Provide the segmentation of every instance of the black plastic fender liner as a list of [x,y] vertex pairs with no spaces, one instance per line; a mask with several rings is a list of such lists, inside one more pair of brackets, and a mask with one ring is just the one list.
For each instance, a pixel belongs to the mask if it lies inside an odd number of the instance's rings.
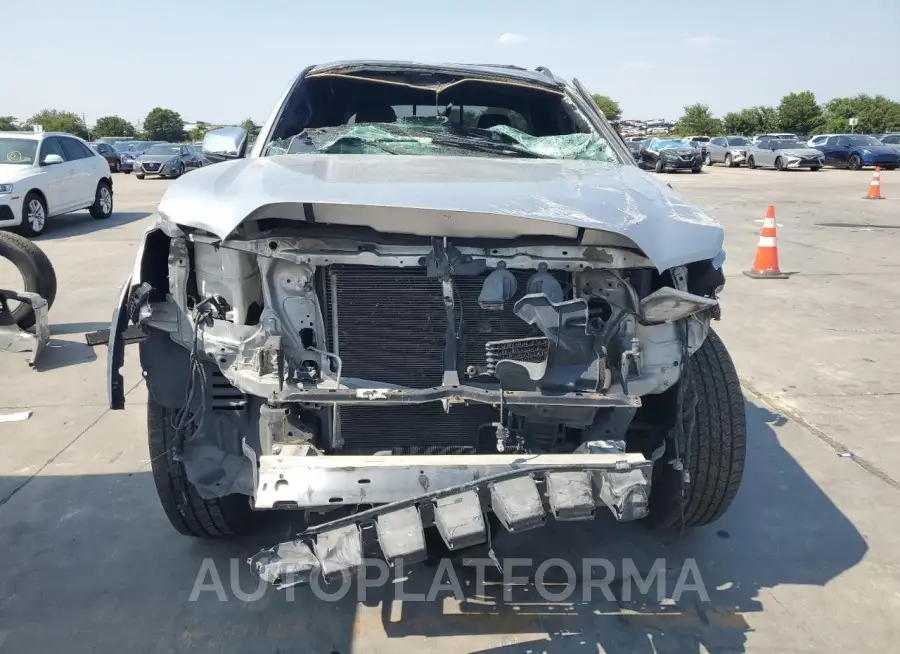
[[118,303],[113,313],[109,333],[107,360],[107,384],[109,408],[113,410],[124,410],[125,404],[124,379],[120,371],[124,363],[124,353],[125,341],[123,335],[128,323],[128,314],[127,307],[132,285],[132,278],[130,275],[122,287],[119,296]]

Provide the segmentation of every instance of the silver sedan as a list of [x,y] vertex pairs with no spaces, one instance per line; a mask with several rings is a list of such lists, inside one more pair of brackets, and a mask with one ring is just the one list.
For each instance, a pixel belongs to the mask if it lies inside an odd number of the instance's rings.
[[795,168],[807,168],[813,171],[819,170],[824,164],[824,155],[820,150],[808,147],[804,141],[788,139],[763,139],[749,148],[747,154],[747,164],[749,168],[766,167],[773,167],[778,170],[785,170]]
[[705,165],[711,165],[715,163],[723,163],[728,167],[738,166],[745,162],[746,158],[747,149],[750,145],[749,139],[739,136],[723,136],[713,138],[707,145],[706,158]]

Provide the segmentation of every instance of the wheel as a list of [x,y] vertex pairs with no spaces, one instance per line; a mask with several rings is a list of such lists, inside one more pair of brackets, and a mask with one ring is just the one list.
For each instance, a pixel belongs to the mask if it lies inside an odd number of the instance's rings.
[[[667,451],[655,464],[650,501],[650,523],[665,528],[702,526],[715,521],[725,513],[737,493],[743,474],[746,452],[746,421],[744,400],[737,374],[730,356],[718,335],[711,328],[707,339],[690,360],[689,385],[685,388],[683,405],[686,443],[682,441],[679,449],[683,454],[690,479],[685,489],[685,501],[682,515],[681,494],[682,474],[669,463],[674,457],[674,452]],[[666,448],[673,448],[670,441]]]
[[776,170],[780,171],[784,171],[785,169],[783,163],[783,161],[781,157],[777,157],[774,163],[774,166]]
[[111,216],[113,209],[113,193],[108,181],[102,179],[98,184],[95,193],[95,199],[94,204],[89,207],[89,211],[92,217],[99,220],[106,219]]
[[661,158],[655,162],[654,169],[656,173],[662,173],[664,172],[664,168],[663,163]]
[[714,163],[711,159],[710,155],[708,152],[705,156],[704,165],[708,166],[712,166]]
[[731,154],[726,154],[724,162],[726,166],[730,168],[733,167],[733,160]]
[[140,180],[143,180],[145,176],[142,174],[135,173],[135,177]]
[[818,166],[814,166],[809,168],[809,170],[813,172],[819,171],[822,168]]
[[691,172],[695,174],[697,173],[701,173],[703,169],[699,168],[693,168],[692,167]]
[[755,159],[751,156],[747,158],[747,164],[748,168],[753,169],[757,168],[756,167]]
[[124,170],[120,172],[122,172],[127,175],[127,174],[131,174],[132,171],[130,170]]
[[861,159],[858,155],[854,154],[855,155],[851,155],[848,161],[848,168],[851,170],[859,170],[862,168],[862,164]]
[[[25,291],[38,294],[46,300],[50,309],[54,301],[57,291],[57,280],[53,266],[44,252],[34,243],[20,235],[7,232],[0,231],[0,257],[9,260],[18,270],[23,278]],[[22,329],[27,329],[33,326],[35,322],[34,312],[29,304],[21,303],[12,312],[12,320]]]
[[181,534],[206,539],[216,539],[232,537],[249,532],[255,521],[248,496],[234,495],[208,500],[202,499],[187,478],[183,464],[178,455],[183,437],[174,427],[175,410],[162,407],[150,398],[147,405],[148,440],[152,474],[162,507],[172,526]]
[[31,237],[40,235],[45,230],[48,214],[48,210],[46,202],[41,194],[31,190],[24,198],[22,210],[22,221],[19,227],[19,232],[26,236]]
[[185,171],[185,168],[184,163],[181,163],[178,169],[175,173],[175,174],[171,176],[172,178],[176,179],[183,175]]

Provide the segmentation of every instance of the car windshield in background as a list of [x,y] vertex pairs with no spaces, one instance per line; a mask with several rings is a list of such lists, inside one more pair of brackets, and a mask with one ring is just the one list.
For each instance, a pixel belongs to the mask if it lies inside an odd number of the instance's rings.
[[509,125],[496,125],[487,129],[480,129],[461,126],[442,116],[416,117],[398,118],[395,122],[357,124],[307,129],[293,137],[274,141],[267,146],[266,155],[317,153],[332,154],[366,154],[509,157],[565,159],[580,159],[616,163],[618,159],[604,138],[594,133],[578,133],[550,136],[535,137]]
[[134,142],[127,142],[121,141],[113,144],[113,148],[120,153],[125,152],[134,148]]
[[787,149],[808,148],[806,142],[800,140],[786,139],[780,139],[772,141],[776,149]]
[[0,138],[0,165],[6,164],[21,165],[30,165],[34,163],[37,150],[38,141],[34,139]]
[[737,137],[733,138],[728,138],[728,142],[730,146],[745,146],[749,145],[749,140],[742,137]]
[[180,154],[180,146],[176,145],[153,145],[143,152],[146,155],[175,155]]
[[873,137],[869,136],[857,135],[846,136],[852,146],[874,146],[883,145],[882,143]]
[[657,147],[662,148],[679,148],[689,147],[688,144],[681,140],[676,140],[662,140],[657,142]]

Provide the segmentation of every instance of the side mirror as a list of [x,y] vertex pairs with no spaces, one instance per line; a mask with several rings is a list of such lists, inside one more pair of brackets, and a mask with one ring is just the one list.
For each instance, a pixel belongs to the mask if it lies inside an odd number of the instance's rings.
[[60,155],[56,154],[47,154],[41,162],[41,165],[52,165],[65,163],[63,159]]
[[202,147],[203,154],[211,161],[218,162],[230,159],[237,159],[246,156],[248,132],[240,126],[231,126],[208,131],[204,136]]

